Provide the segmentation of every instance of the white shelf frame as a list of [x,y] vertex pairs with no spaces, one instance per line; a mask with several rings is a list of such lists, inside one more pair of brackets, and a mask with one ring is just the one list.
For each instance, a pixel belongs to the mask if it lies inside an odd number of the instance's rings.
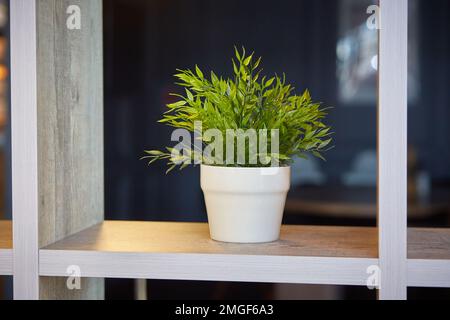
[[379,254],[381,275],[379,299],[406,299],[407,295],[407,90],[408,0],[380,0],[379,62],[378,140],[378,216],[379,238]]
[[[379,259],[373,258],[313,257],[214,254],[167,254],[125,253],[82,251],[40,250],[40,276],[67,277],[66,268],[75,262],[83,271],[83,277],[91,277],[144,279],[185,280],[280,283],[366,286],[368,275],[366,271],[369,267],[379,265]],[[407,259],[407,287],[427,287],[450,288],[450,260]],[[217,266],[227,266],[223,270]]]
[[407,259],[407,285],[410,287],[427,287],[446,288],[450,288],[450,260],[430,259]]
[[13,287],[15,299],[36,299],[39,295],[39,274],[38,217],[38,153],[37,92],[37,59],[36,0],[19,0],[10,2],[11,72],[11,115],[12,159],[12,199],[13,221],[13,266],[14,282]]
[[9,276],[13,275],[13,250],[11,249],[0,249],[0,276]]
[[[378,201],[379,259],[361,258],[258,256],[241,255],[157,254],[92,252],[82,251],[59,251],[38,249],[38,202],[37,129],[36,26],[36,0],[15,0],[11,3],[12,97],[13,208],[14,240],[14,298],[19,299],[39,299],[39,276],[66,276],[66,261],[76,261],[81,263],[84,277],[105,277],[253,281],[301,283],[364,285],[367,278],[366,270],[368,265],[378,265],[381,269],[381,286],[379,292],[379,299],[406,299],[406,286],[450,286],[449,260],[407,260],[406,170],[407,126],[407,0],[380,0],[381,26],[379,33],[379,77],[378,152],[379,168]],[[227,266],[218,273],[217,265]]]
[[44,276],[54,276],[65,277],[68,261],[77,262],[85,277],[181,280],[222,281],[239,282],[297,283],[306,284],[321,284],[365,286],[367,281],[367,275],[366,271],[369,266],[378,264],[378,259],[362,258],[276,256],[252,255],[212,254],[194,254],[172,253],[168,254],[122,253],[82,251],[40,250],[40,274]]

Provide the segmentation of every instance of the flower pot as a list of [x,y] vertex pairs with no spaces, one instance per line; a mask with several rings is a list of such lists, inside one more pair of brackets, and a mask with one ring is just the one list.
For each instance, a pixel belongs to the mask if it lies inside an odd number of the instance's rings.
[[287,193],[290,187],[290,167],[264,168],[233,168],[201,165],[201,187],[204,194],[208,217],[211,238],[216,241],[239,243],[259,243],[277,241],[279,237],[283,214]]

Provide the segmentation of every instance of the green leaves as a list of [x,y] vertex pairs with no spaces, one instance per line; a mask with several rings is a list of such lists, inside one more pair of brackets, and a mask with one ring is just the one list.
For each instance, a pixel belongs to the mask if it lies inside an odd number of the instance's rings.
[[251,61],[253,56],[250,56],[246,58],[243,62],[244,66],[248,67]]
[[[255,59],[253,54],[247,55],[244,47],[240,52],[235,46],[235,56],[232,62],[234,77],[225,79],[211,71],[209,80],[196,64],[194,71],[188,70],[178,70],[175,76],[178,85],[185,88],[185,95],[172,95],[179,98],[177,102],[167,105],[168,110],[160,121],[176,128],[183,128],[193,132],[195,121],[201,121],[204,131],[211,129],[219,129],[225,138],[227,129],[257,129],[279,129],[279,152],[275,154],[264,154],[265,157],[279,160],[281,165],[288,165],[295,156],[304,157],[306,152],[324,160],[322,152],[327,151],[332,141],[330,128],[324,122],[326,111],[320,104],[313,101],[307,89],[300,95],[293,94],[294,89],[290,84],[286,84],[285,76],[262,77],[260,66],[261,58]],[[172,162],[170,152],[146,151],[146,156],[142,159],[147,159],[151,162],[161,159],[167,159],[170,171],[178,165]],[[271,138],[266,142],[270,149]],[[183,162],[180,168],[184,168],[187,162]],[[185,157],[194,157],[193,152]],[[265,166],[259,162],[257,166]]]
[[197,76],[201,79],[204,79],[204,76],[202,72],[197,65],[195,67]]
[[266,82],[265,81],[264,87],[266,88],[270,87],[273,83],[275,79],[275,77],[274,77],[270,79]]

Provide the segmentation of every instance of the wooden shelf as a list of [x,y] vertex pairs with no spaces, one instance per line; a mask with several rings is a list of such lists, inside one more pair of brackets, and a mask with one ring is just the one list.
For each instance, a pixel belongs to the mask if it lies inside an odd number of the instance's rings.
[[361,227],[334,227],[312,226],[283,226],[280,241],[264,244],[233,244],[214,241],[210,239],[208,225],[204,223],[150,222],[120,221],[107,221],[47,247],[48,250],[81,250],[111,252],[178,253],[215,254],[275,255],[290,256],[319,256],[377,258],[377,238],[376,229]]
[[12,249],[12,225],[11,221],[6,221],[2,220],[0,223],[0,275],[12,275],[13,264]]
[[[288,226],[283,226],[281,238],[278,242],[263,244],[233,244],[216,242],[210,239],[207,223],[187,223],[106,221],[40,250],[40,274],[46,276],[67,276],[66,271],[69,265],[79,265],[83,277],[133,278],[266,282],[355,285],[366,285],[368,266],[378,265],[377,242],[377,229],[364,227]],[[408,286],[446,287],[450,286],[450,229],[408,229]]]
[[409,229],[408,236],[408,285],[416,287],[450,287],[450,229],[439,229]]
[[377,232],[375,228],[290,226],[283,226],[281,240],[276,243],[243,245],[220,243],[209,239],[208,224],[196,223],[130,222],[107,221],[40,250],[40,274],[46,276],[66,276],[67,267],[71,265],[79,265],[83,277],[143,278],[198,280],[305,283],[330,284],[365,285],[367,277],[366,271],[368,266],[377,264]]
[[408,259],[411,259],[450,260],[450,229],[432,228],[410,228],[408,234]]

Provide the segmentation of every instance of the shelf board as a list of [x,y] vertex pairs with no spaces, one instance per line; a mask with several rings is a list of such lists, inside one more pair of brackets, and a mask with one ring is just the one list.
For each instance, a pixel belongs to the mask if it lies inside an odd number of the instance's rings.
[[450,229],[432,228],[410,228],[408,231],[408,259],[450,260]]
[[408,234],[408,285],[415,287],[450,287],[450,229],[444,229],[431,228],[427,229],[409,229]]
[[[366,271],[369,266],[378,265],[377,250],[377,229],[368,227],[287,226],[282,227],[281,239],[275,243],[257,244],[234,244],[217,242],[210,239],[207,224],[201,223],[106,221],[40,250],[40,274],[44,276],[67,276],[66,269],[73,264],[79,266],[83,277],[130,278],[260,282],[273,282],[350,285],[365,285],[368,275]],[[408,286],[443,287],[450,287],[450,229],[408,229]]]
[[377,228],[305,226],[283,226],[281,238],[278,242],[263,244],[233,244],[216,242],[210,239],[207,224],[198,223],[141,222],[107,221],[40,250],[40,274],[44,276],[67,276],[66,271],[69,265],[79,265],[83,277],[139,278],[263,282],[276,282],[330,284],[365,285],[367,277],[366,268],[377,263]]
[[12,225],[11,221],[1,220],[0,223],[0,275],[12,275],[13,264],[12,241]]
[[377,238],[376,229],[363,227],[290,226],[283,226],[281,238],[278,242],[263,244],[235,244],[218,242],[210,239],[208,225],[204,223],[150,222],[118,221],[107,221],[95,226],[47,247],[50,250],[79,250],[113,252],[175,253],[218,254],[271,255],[294,256],[307,256],[377,258]]

